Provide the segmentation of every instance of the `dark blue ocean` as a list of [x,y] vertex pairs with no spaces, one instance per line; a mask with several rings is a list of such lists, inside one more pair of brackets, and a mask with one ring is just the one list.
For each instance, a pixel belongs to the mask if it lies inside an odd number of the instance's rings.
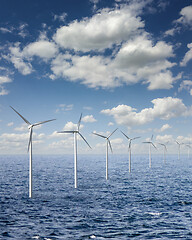
[[73,172],[73,155],[55,156],[44,156],[34,155],[33,160],[33,199],[28,199],[28,155],[24,156],[0,156],[0,239],[7,240],[23,240],[33,239],[54,240],[61,239],[65,240],[106,239],[115,239],[119,240],[136,239],[192,239],[192,157],[189,161],[183,154],[179,162],[176,155],[167,156],[167,162],[164,166],[162,156],[154,155],[152,159],[152,169],[148,168],[148,155],[132,155],[132,172],[128,173],[128,156],[124,155],[110,155],[109,160],[109,180],[105,181],[105,156],[97,155],[99,156],[78,155],[78,189],[74,189]]

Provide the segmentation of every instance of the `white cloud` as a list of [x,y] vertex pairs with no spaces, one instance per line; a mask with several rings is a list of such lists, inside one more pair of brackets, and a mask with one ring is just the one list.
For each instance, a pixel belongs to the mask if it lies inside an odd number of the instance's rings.
[[85,106],[82,108],[89,111],[92,110],[92,107],[88,106]]
[[20,24],[20,26],[18,27],[18,31],[19,33],[17,34],[24,38],[28,35],[28,33],[26,29],[26,27],[29,25],[25,23],[24,24]]
[[[19,72],[25,75],[32,73],[33,69],[32,65],[33,57],[35,56],[39,57],[45,61],[51,60],[51,67],[52,73],[48,76],[53,80],[60,78],[73,82],[79,82],[91,88],[102,88],[106,89],[133,84],[140,82],[148,85],[148,90],[161,89],[171,89],[177,77],[174,77],[170,69],[176,64],[169,61],[170,57],[174,57],[172,45],[162,41],[153,42],[151,35],[144,30],[145,24],[139,15],[148,1],[133,1],[126,5],[122,4],[115,8],[111,9],[103,9],[91,17],[69,23],[69,24],[58,29],[52,40],[48,40],[45,34],[40,36],[38,40],[29,44],[21,49],[19,42],[14,46],[10,48],[10,53],[9,58]],[[110,54],[106,56],[103,51],[110,48]],[[59,46],[65,49],[65,53],[59,50]],[[91,0],[95,4],[99,1]],[[55,18],[60,17],[55,14]]]
[[71,122],[67,122],[63,129],[65,131],[72,131],[77,130],[77,124],[74,124],[74,123],[70,121]]
[[115,124],[113,122],[109,122],[108,125],[109,126],[113,126]]
[[97,6],[97,4],[98,4],[100,0],[89,0],[92,4],[93,2],[93,10],[96,10]]
[[15,127],[14,130],[17,131],[23,132],[28,130],[28,127],[26,123],[24,123],[18,127]]
[[57,113],[65,111],[71,111],[72,110],[74,105],[72,104],[67,104],[69,105],[65,104],[59,104],[59,105],[56,110],[56,114]]
[[140,82],[149,83],[149,90],[160,89],[169,89],[173,87],[173,84],[179,77],[173,77],[171,72],[167,70],[176,64],[169,62],[166,58],[173,57],[173,52],[172,47],[164,42],[159,42],[154,46],[148,35],[144,34],[136,38],[123,44],[119,51],[113,58],[100,56],[91,56],[87,55],[81,56],[66,54],[60,54],[52,61],[51,68],[53,72],[52,78],[55,79],[59,77],[63,77],[69,81],[75,82],[78,81],[87,86],[93,88],[112,88],[120,86],[124,84],[128,85]]
[[177,20],[175,21],[179,23],[191,25],[192,23],[192,5],[190,6],[184,7],[180,12],[181,17]]
[[15,68],[19,70],[18,71],[23,75],[26,75],[31,74],[33,70],[32,66],[30,62],[24,62],[23,58],[24,58],[23,54],[20,49],[18,42],[16,45],[15,43],[15,46],[9,48],[10,52],[10,54],[9,58],[12,63],[13,63]]
[[9,92],[4,88],[4,84],[12,82],[12,81],[9,77],[5,76],[0,76],[0,96],[7,95]]
[[183,103],[181,99],[169,97],[164,97],[166,98],[158,98],[151,101],[154,105],[153,108],[146,108],[140,111],[141,112],[136,112],[137,110],[129,106],[125,105],[118,105],[118,106],[111,109],[106,109],[101,111],[101,113],[111,116],[113,116],[117,124],[131,126],[138,125],[142,125],[151,122],[157,118],[164,119],[162,120],[167,120],[174,117],[185,116],[192,115],[192,110],[191,108],[187,108]]
[[129,67],[131,70],[141,68],[145,66],[154,62],[161,61],[167,58],[168,57],[172,57],[173,53],[172,46],[162,41],[160,41],[155,44],[150,40],[148,35],[147,34],[143,34],[131,40],[126,42],[119,51],[115,60],[116,65],[119,65],[120,68],[125,68]]
[[52,65],[51,68],[55,76],[55,78],[62,77],[70,81],[75,82],[79,81],[83,84],[89,87],[94,88],[100,87],[105,88],[112,88],[118,86],[119,86],[119,82],[114,78],[113,73],[110,72],[110,68],[108,65],[108,59],[106,59],[100,56],[80,56],[64,55],[60,54],[52,61]]
[[14,123],[12,122],[10,122],[6,125],[9,127],[13,126]]
[[3,27],[0,27],[0,31],[3,33],[12,33],[12,29],[7,28]]
[[139,29],[144,27],[144,25],[140,18],[136,16],[135,9],[129,7],[125,7],[120,9],[104,9],[100,12],[96,14],[91,18],[86,18],[81,21],[75,21],[71,23],[67,26],[64,26],[58,29],[54,37],[54,39],[61,47],[65,48],[69,48],[82,51],[98,50],[102,50],[106,48],[111,48],[114,43],[118,44],[134,35],[134,34],[138,33]]
[[92,116],[94,115],[87,115],[82,118],[82,122],[86,122],[85,123],[89,122],[90,123],[98,121]]
[[[26,123],[22,123],[19,127],[15,127],[14,129],[15,131],[24,132],[28,131],[28,125]],[[39,126],[35,126],[35,129],[39,129],[43,126],[41,125],[37,125]]]
[[190,49],[189,50],[185,55],[181,62],[180,63],[181,66],[186,66],[188,62],[192,59],[192,43],[191,43],[186,46]]
[[164,124],[160,129],[156,129],[156,132],[162,132],[166,131],[166,130],[171,128],[172,127],[168,124]]
[[190,80],[183,80],[180,85],[179,89],[178,90],[179,92],[183,90],[184,89],[190,92],[191,92],[192,88],[192,81]]
[[22,50],[21,51],[20,44],[21,43],[17,43],[9,48],[10,52],[8,58],[14,65],[14,66],[21,74],[26,75],[30,74],[33,72],[33,68],[31,63],[33,56],[37,56],[43,59],[43,60],[47,60],[54,57],[58,51],[56,46],[54,43],[47,40],[46,40],[41,39],[37,41],[29,44]]
[[[15,133],[2,133],[4,134],[0,135],[0,148],[7,153],[13,153],[11,150],[13,150],[14,147],[14,152],[20,153],[27,152],[27,148],[29,139],[29,133],[19,133],[21,134]],[[45,141],[41,140],[46,136],[42,133],[39,134],[33,133],[33,144],[41,144]]]
[[164,144],[169,143],[170,143],[170,144],[175,142],[175,141],[172,135],[168,135],[160,136],[162,135],[157,135],[156,137],[156,141]]
[[34,42],[27,45],[23,50],[23,55],[27,57],[27,56],[31,57],[33,56],[37,56],[44,59],[48,59],[53,58],[56,54],[58,50],[55,44],[52,42],[45,40],[41,40]]
[[58,20],[62,22],[65,22],[66,16],[67,18],[67,13],[63,12],[63,13],[59,15],[55,14],[54,16],[54,20]]

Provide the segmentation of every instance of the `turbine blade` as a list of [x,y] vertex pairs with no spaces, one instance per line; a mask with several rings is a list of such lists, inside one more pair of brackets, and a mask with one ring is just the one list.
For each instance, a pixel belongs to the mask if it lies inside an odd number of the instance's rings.
[[77,133],[81,136],[81,137],[91,149],[92,149],[88,142],[86,140],[80,132]]
[[122,134],[128,139],[130,139],[125,133],[121,131]]
[[56,133],[74,133],[76,131],[59,131]]
[[131,147],[131,141],[130,139],[129,146],[129,150]]
[[33,129],[31,127],[30,129],[30,134],[28,146],[28,153],[29,151],[30,145],[32,141],[32,133]]
[[152,133],[151,140],[152,142],[153,139],[153,135]]
[[179,145],[181,144],[177,141],[174,141]]
[[109,139],[112,135],[118,128],[116,128],[107,138]]
[[151,141],[151,143],[156,150],[157,148]]
[[164,146],[166,151],[167,153],[167,148],[168,147]]
[[104,136],[97,133],[95,133],[93,132],[92,134],[99,136],[106,139],[107,137]]
[[109,139],[107,139],[108,142],[112,153],[113,153],[112,146]]
[[31,123],[27,120],[18,112],[11,106],[10,106],[23,120],[29,125],[31,125]]
[[139,138],[142,138],[140,137],[135,137],[131,139],[134,140]]
[[148,141],[142,143],[146,143],[150,144],[152,142],[146,142]]
[[57,120],[55,119],[50,119],[52,120],[48,120],[40,122],[33,124],[33,126],[41,125],[42,124],[52,121]]
[[82,113],[81,112],[80,118],[78,122],[78,132],[79,130],[82,117]]

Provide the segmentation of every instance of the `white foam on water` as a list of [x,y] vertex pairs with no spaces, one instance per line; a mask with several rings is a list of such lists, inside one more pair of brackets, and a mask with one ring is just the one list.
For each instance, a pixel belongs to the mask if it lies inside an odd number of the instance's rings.
[[155,216],[159,216],[163,213],[155,212],[148,212],[148,214]]
[[31,238],[36,239],[40,239],[40,236],[34,236]]
[[91,239],[95,239],[97,237],[95,235],[91,235],[90,238]]

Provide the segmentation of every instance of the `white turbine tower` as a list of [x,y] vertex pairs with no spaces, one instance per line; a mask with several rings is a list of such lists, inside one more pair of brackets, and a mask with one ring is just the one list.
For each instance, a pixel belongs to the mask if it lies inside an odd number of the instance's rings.
[[46,123],[57,119],[53,119],[32,124],[27,120],[18,112],[11,106],[10,106],[28,125],[28,128],[30,132],[28,147],[29,157],[29,197],[32,198],[32,185],[33,187],[32,182],[32,139],[33,127]]
[[93,132],[93,134],[103,138],[106,139],[106,180],[108,180],[108,144],[110,146],[111,152],[113,152],[112,149],[112,147],[109,139],[112,135],[118,128],[116,129],[107,137],[97,133]]
[[178,160],[180,160],[180,146],[184,143],[179,143],[178,141],[174,141],[178,144]]
[[190,156],[189,152],[191,147],[190,144],[186,144],[186,147],[188,147],[188,160],[189,158],[189,154]]
[[91,148],[91,146],[89,144],[80,132],[79,129],[80,131],[80,125],[82,117],[82,115],[81,113],[79,121],[77,125],[77,130],[69,131],[60,131],[57,133],[73,133],[74,135],[74,184],[76,189],[77,187],[77,135],[78,135],[84,140],[87,145]]
[[152,141],[153,139],[153,134],[151,137],[151,141],[142,142],[145,143],[149,144],[149,166],[151,169],[151,145],[156,149],[157,149],[155,145],[154,145]]
[[166,164],[166,155],[167,149],[166,145],[162,143],[157,143],[160,145],[164,147],[164,164]]
[[132,140],[134,140],[140,138],[140,137],[129,138],[126,134],[121,131],[124,136],[129,140],[129,147],[128,145],[129,153],[129,172],[131,172],[131,144]]

